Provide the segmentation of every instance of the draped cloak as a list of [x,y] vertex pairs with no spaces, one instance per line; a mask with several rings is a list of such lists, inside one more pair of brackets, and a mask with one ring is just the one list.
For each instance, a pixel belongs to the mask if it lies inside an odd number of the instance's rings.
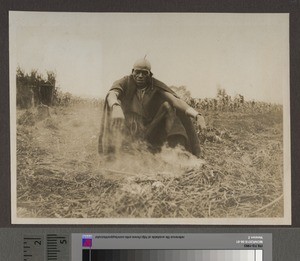
[[[178,98],[175,92],[163,83],[156,79],[151,77],[149,89],[150,87],[152,91],[152,96],[144,103],[143,107],[144,109],[143,114],[146,118],[146,120],[151,121],[160,106],[166,101],[167,101],[162,92],[167,92]],[[116,90],[119,94],[119,103],[124,113],[126,122],[127,117],[134,109],[132,106],[132,102],[136,93],[137,87],[132,76],[126,76],[114,83],[110,90]],[[111,108],[109,108],[106,95],[100,125],[100,132],[98,146],[98,152],[101,154],[107,154],[114,151],[115,144],[114,143],[114,139],[111,128]],[[186,115],[184,111],[176,110],[176,114],[184,127],[187,139],[187,150],[198,157],[200,156],[200,145],[198,137],[193,124],[189,116]]]

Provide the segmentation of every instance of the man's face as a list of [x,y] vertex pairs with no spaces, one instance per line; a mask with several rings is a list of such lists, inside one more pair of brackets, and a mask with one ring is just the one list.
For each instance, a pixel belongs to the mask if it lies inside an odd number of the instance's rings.
[[150,71],[149,71],[145,69],[133,69],[133,70],[132,74],[135,81],[138,87],[142,88],[146,86],[147,83],[150,76]]

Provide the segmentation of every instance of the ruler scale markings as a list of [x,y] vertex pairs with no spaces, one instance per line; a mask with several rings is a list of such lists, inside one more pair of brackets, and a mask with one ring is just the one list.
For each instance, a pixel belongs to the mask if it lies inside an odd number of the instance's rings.
[[45,247],[44,240],[45,239],[44,236],[39,235],[35,234],[26,234],[24,235],[23,236],[23,261],[41,261],[43,260]]
[[30,235],[24,236],[23,240],[23,261],[43,261],[45,256],[48,261],[59,261],[68,260],[69,254],[69,235],[47,234],[46,237],[46,252],[44,252],[44,244],[45,236],[41,237],[34,235]]
[[58,261],[69,260],[69,235],[59,234],[47,234],[47,249],[46,253],[47,261]]

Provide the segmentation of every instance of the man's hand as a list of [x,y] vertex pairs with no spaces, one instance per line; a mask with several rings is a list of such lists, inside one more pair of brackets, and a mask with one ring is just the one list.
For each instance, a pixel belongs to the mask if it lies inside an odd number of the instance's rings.
[[112,110],[111,119],[112,117],[112,125],[111,125],[113,129],[122,130],[124,126],[124,123],[125,119],[123,111],[121,107],[122,106],[115,104],[117,105],[113,105]]
[[206,125],[204,117],[202,115],[198,114],[196,117],[196,119],[197,125],[201,131],[205,131],[206,129]]

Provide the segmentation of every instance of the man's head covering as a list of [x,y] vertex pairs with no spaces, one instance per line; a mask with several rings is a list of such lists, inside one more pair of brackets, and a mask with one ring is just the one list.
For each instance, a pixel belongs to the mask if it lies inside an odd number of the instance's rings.
[[134,63],[133,68],[134,69],[145,70],[149,70],[147,71],[151,72],[151,65],[149,61],[147,59],[143,58],[138,60]]

